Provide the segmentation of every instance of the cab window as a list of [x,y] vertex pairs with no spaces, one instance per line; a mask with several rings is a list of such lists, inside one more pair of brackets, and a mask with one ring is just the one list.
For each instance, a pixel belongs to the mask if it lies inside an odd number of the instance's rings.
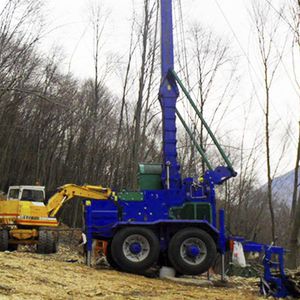
[[43,191],[36,190],[32,190],[24,189],[23,191],[21,200],[26,200],[30,201],[43,202],[44,200],[44,195]]
[[8,199],[18,199],[19,197],[19,189],[11,189],[9,190]]

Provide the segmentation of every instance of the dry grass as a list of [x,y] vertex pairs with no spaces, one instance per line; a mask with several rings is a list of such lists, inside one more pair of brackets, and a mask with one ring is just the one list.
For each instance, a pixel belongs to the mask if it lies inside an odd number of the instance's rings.
[[[115,299],[187,299],[192,299],[237,300],[241,299],[245,300],[260,299],[258,289],[255,285],[257,281],[236,278],[231,280],[230,287],[200,287],[194,284],[173,282],[165,280],[145,278],[145,277],[131,274],[121,273],[111,269],[103,267],[96,269],[87,267],[81,263],[82,259],[77,253],[63,246],[59,253],[48,255],[40,255],[24,250],[19,252],[5,253],[0,253],[0,299]],[[74,263],[67,262],[67,260],[78,261]]]

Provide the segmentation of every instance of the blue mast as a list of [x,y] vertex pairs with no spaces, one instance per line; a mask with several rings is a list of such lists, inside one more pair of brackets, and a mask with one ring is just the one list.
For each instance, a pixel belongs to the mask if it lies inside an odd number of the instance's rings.
[[176,137],[176,102],[179,95],[178,87],[174,78],[170,73],[174,68],[173,30],[172,13],[172,0],[161,0],[161,83],[159,92],[159,96],[162,112],[163,140],[163,164],[162,181],[165,189],[169,189],[180,188],[181,184],[180,168],[177,159],[177,150],[176,146],[177,142]]

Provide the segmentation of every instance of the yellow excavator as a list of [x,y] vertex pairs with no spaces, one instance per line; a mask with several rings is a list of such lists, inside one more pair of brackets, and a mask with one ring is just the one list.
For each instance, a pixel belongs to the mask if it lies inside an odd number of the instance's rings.
[[106,200],[113,196],[111,189],[100,186],[94,186],[88,185],[80,186],[73,184],[67,184],[58,188],[57,192],[50,198],[47,204],[39,201],[31,201],[12,199],[0,200],[0,251],[11,251],[16,250],[19,244],[36,244],[38,253],[48,254],[56,252],[57,248],[57,243],[53,228],[58,227],[59,223],[55,216],[63,205],[65,203],[75,197],[79,197],[85,199]]

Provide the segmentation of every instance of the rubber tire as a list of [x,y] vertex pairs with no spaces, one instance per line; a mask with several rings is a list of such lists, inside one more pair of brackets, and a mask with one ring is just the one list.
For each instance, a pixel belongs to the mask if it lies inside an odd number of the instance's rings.
[[[215,243],[212,237],[208,233],[201,229],[192,227],[188,227],[177,232],[172,238],[169,244],[168,249],[168,256],[171,263],[175,270],[179,273],[187,275],[196,275],[201,274],[207,271],[213,264],[216,258],[217,252]],[[207,253],[206,257],[202,262],[195,266],[189,264],[184,261],[181,256],[180,251],[181,244],[187,239],[192,237],[196,237],[202,240],[205,244],[207,249]]]
[[54,245],[53,247],[55,241],[52,232],[40,230],[39,233],[37,249],[37,253],[44,254],[48,254],[53,253],[54,249]]
[[107,261],[111,267],[117,270],[120,270],[120,268],[114,259],[113,259],[111,251],[111,242],[108,242],[107,247],[106,259]]
[[9,235],[8,230],[4,229],[2,230],[0,230],[0,251],[7,251],[8,249],[8,239]]
[[[146,270],[153,266],[157,261],[159,257],[160,251],[160,245],[159,241],[157,237],[152,230],[142,227],[125,227],[118,231],[114,236],[112,240],[111,249],[112,257],[121,270],[126,272],[138,274],[144,274]],[[123,243],[127,237],[135,234],[139,234],[146,238],[149,243],[150,247],[150,251],[148,256],[144,260],[140,262],[133,262],[126,258],[123,252]]]
[[54,238],[52,246],[52,252],[50,253],[57,253],[58,249],[58,242],[54,239],[56,238]]
[[8,251],[17,251],[18,247],[18,244],[8,244]]

